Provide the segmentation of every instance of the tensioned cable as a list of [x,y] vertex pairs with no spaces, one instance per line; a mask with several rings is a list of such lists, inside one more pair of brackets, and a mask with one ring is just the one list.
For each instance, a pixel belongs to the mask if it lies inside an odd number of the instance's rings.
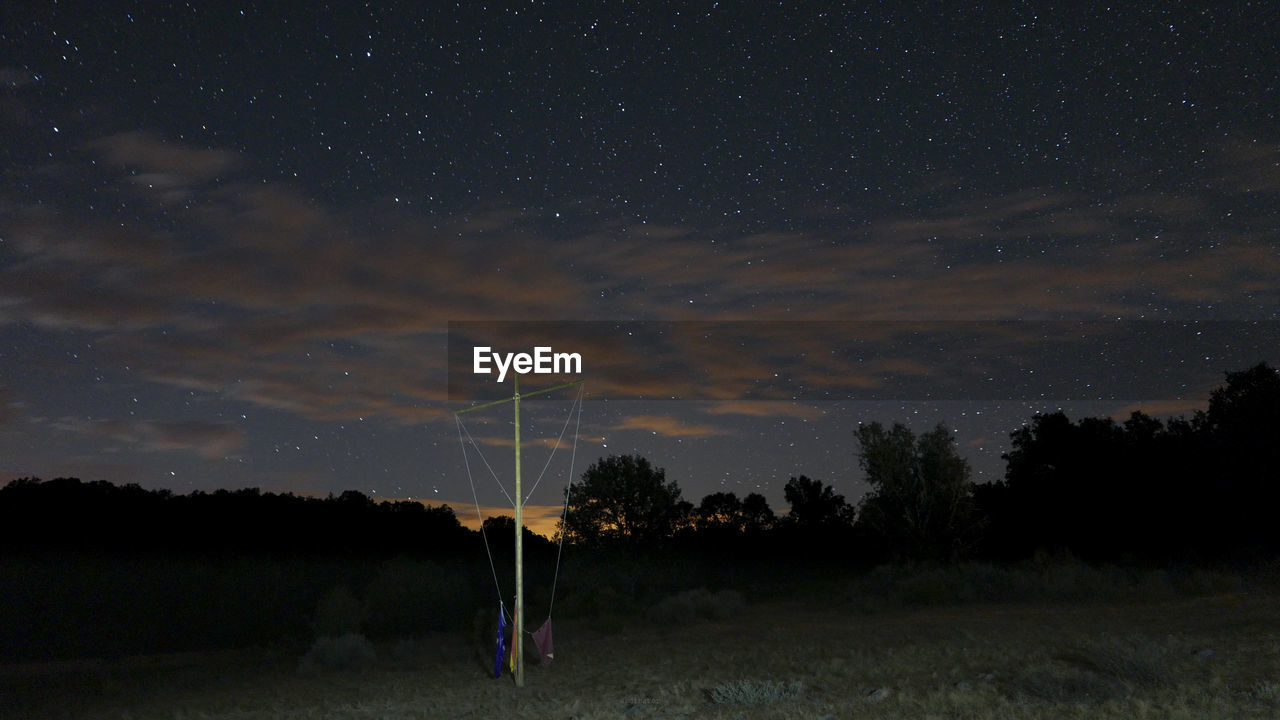
[[[464,454],[464,464],[466,468],[476,510],[480,523],[480,530],[482,538],[499,598],[501,612],[506,612],[502,600],[503,595],[485,530],[482,515],[478,501],[465,444],[462,437],[464,428],[459,417],[455,414],[455,420],[458,427],[460,445]],[[483,454],[477,449],[483,462]]]
[[579,436],[582,402],[585,386],[580,386],[577,404],[578,410],[578,416],[575,425],[574,443],[572,448],[569,472],[568,486],[565,493],[565,501],[562,516],[560,536],[558,546],[556,563],[548,609],[548,618],[551,617],[555,598],[564,540],[566,533],[569,502],[573,479],[573,469],[576,459],[576,449]]
[[[458,429],[459,439],[464,455],[464,462],[473,496],[473,501],[480,524],[480,530],[497,591],[499,596],[500,610],[504,615],[510,616],[502,600],[502,593],[491,551],[484,528],[483,519],[478,500],[463,434],[469,440],[493,479],[509,502],[513,502],[497,475],[489,464],[478,444],[459,416],[455,413],[455,421]],[[576,451],[585,391],[585,386],[580,384],[578,397],[574,401],[578,411],[569,469],[569,478],[562,515],[561,528],[548,612],[550,618],[555,596],[561,562],[568,511],[568,505],[573,479],[573,468],[576,462]],[[569,422],[573,417],[573,406],[571,406],[552,452],[551,457],[558,450]],[[550,465],[550,456],[525,500],[530,497]],[[526,634],[532,635],[535,633],[525,630]]]
[[507,492],[502,482],[489,464],[483,452],[470,433],[468,428],[462,423],[459,417],[455,414],[455,418],[459,425],[462,431],[466,433],[468,439],[476,450],[479,457],[489,471],[491,476],[503,494],[514,507],[514,501]]
[[[569,423],[573,418],[573,411],[575,406],[580,406],[582,395],[582,385],[579,385],[580,390],[579,395],[571,406],[561,431],[539,475],[535,481],[532,487],[523,499],[526,504],[541,481],[560,446],[565,432]],[[575,438],[575,450],[576,448],[576,436]],[[579,408],[579,419],[580,417],[580,407]]]

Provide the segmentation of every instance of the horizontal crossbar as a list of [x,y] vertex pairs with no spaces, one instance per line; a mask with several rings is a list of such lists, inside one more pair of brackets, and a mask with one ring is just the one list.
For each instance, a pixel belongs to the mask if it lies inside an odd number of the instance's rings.
[[493,401],[479,405],[455,411],[453,414],[457,415],[482,409],[524,398],[566,388],[584,383],[586,379],[580,379],[574,381],[548,388],[528,393],[517,393],[511,397]]

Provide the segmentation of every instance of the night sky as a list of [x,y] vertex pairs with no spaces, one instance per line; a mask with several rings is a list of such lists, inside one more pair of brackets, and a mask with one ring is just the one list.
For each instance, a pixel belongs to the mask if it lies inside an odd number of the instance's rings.
[[[448,356],[451,323],[506,320],[513,351],[565,330],[583,356],[587,381],[574,473],[605,454],[643,453],[695,502],[711,491],[762,492],[778,510],[787,478],[806,473],[856,500],[864,492],[852,432],[859,422],[948,423],[980,482],[1000,478],[1009,432],[1041,410],[1124,418],[1135,407],[1162,416],[1200,409],[1226,372],[1280,359],[1280,51],[1280,18],[1270,3],[1229,2],[1176,10],[1030,3],[956,6],[946,12],[902,10],[901,4],[625,3],[244,3],[4,3],[0,24],[0,478],[73,476],[183,491],[246,487],[320,495],[354,488],[373,497],[447,502],[475,516],[453,410],[510,393],[510,382],[459,390]],[[525,405],[526,474],[539,469],[574,400],[571,390]],[[510,463],[509,407],[463,417],[499,476]],[[570,470],[561,452],[530,503],[554,505]],[[471,455],[483,505],[506,501]]]

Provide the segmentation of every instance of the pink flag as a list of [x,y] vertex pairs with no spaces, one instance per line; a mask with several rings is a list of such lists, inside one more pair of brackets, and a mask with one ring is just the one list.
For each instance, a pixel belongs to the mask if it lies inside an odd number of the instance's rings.
[[536,647],[541,658],[542,664],[549,664],[554,658],[554,651],[552,633],[552,622],[549,617],[542,627],[537,630],[532,636]]

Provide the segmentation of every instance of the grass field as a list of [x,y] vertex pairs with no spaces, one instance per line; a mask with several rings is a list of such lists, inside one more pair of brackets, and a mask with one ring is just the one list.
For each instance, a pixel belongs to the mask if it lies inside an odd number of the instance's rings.
[[556,663],[545,667],[530,663],[524,688],[487,676],[493,649],[477,629],[376,646],[377,659],[361,670],[299,673],[302,649],[263,649],[0,667],[0,717],[256,720],[303,718],[556,718],[649,720],[659,718],[1280,718],[1280,603],[1271,593],[1224,595],[1154,602],[1012,603],[902,609],[853,609],[848,601],[828,607],[792,602],[754,603],[732,619],[653,628],[642,621],[556,620]]

